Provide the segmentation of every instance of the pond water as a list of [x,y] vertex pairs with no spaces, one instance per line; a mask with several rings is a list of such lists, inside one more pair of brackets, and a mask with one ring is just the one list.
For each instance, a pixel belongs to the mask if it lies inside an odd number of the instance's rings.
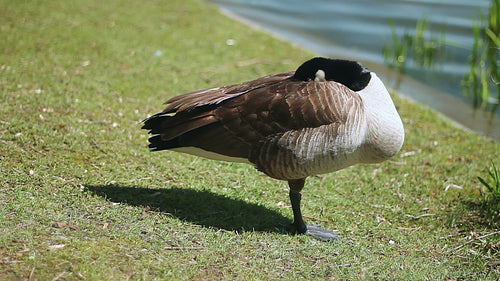
[[[460,81],[469,71],[468,59],[471,53],[474,40],[473,33],[473,25],[480,17],[481,13],[487,13],[491,0],[311,0],[307,1],[301,0],[208,0],[238,19],[267,30],[282,38],[286,39],[325,56],[358,60],[381,76],[390,87],[401,92],[402,94],[436,109],[463,126],[480,132],[500,141],[500,110],[494,116],[472,109],[470,100],[463,96]],[[437,37],[444,35],[445,40],[451,43],[446,46],[445,57],[430,68],[424,69],[410,63],[406,68],[405,75],[400,75],[385,67],[383,50],[386,44],[392,42],[392,30],[389,19],[394,19],[396,34],[414,33],[417,20],[424,19],[430,24],[430,33]]]

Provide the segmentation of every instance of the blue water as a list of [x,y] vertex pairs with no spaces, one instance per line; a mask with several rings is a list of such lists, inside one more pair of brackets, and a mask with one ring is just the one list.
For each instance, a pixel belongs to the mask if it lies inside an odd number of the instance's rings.
[[[358,60],[377,72],[382,72],[389,86],[418,101],[425,103],[465,126],[500,140],[500,118],[489,120],[482,114],[474,111],[470,105],[470,101],[463,97],[460,81],[469,71],[468,61],[474,41],[473,26],[479,20],[481,13],[487,13],[491,0],[305,0],[209,0],[223,9],[251,23],[267,30],[279,36],[325,56],[347,58]],[[423,69],[410,60],[403,78],[384,67],[383,47],[392,42],[392,31],[389,21],[393,18],[397,34],[414,33],[416,24],[419,19],[426,19],[430,26],[429,36],[444,37],[447,43],[445,56],[437,61],[431,69]]]

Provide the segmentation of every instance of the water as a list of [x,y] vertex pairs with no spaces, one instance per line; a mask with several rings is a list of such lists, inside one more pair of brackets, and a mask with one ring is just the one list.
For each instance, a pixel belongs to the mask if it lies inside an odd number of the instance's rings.
[[[413,99],[431,106],[462,125],[485,134],[500,141],[500,112],[492,118],[488,115],[476,111],[470,106],[471,102],[463,97],[460,81],[469,71],[468,59],[474,42],[473,31],[474,21],[479,19],[481,13],[487,13],[491,0],[312,0],[289,0],[285,1],[273,0],[209,0],[223,9],[245,21],[265,29],[279,36],[325,56],[358,60],[371,69],[379,73],[388,85]],[[385,45],[392,40],[392,30],[388,19],[394,19],[397,34],[411,33],[415,31],[416,22],[420,19],[426,19],[430,26],[430,33],[437,37],[441,37],[444,31],[446,41],[451,43],[446,46],[446,57],[429,69],[423,69],[410,62],[406,69],[406,75],[402,76],[385,67],[383,51]]]

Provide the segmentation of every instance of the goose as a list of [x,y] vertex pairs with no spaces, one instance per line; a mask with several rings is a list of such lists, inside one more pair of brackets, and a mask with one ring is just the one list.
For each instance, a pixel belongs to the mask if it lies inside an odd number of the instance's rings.
[[287,181],[293,214],[293,226],[296,233],[307,234],[324,241],[336,240],[339,235],[318,225],[306,225],[301,214],[301,192],[308,176],[333,172],[358,163],[377,163],[388,159],[398,153],[404,142],[404,130],[402,121],[386,88],[378,76],[355,61],[316,57],[305,62],[294,71],[274,74],[239,84],[217,87],[195,91],[176,96],[168,100],[164,110],[144,120],[142,128],[150,131],[149,145],[150,151],[171,150],[217,160],[248,163],[254,165],[258,170],[275,179]]

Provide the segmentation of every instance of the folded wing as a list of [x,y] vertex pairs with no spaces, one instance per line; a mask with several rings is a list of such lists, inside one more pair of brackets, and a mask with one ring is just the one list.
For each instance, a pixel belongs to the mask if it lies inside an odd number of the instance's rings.
[[336,147],[355,144],[345,143],[351,130],[362,132],[364,123],[362,119],[364,115],[361,99],[358,94],[343,85],[333,81],[300,81],[293,78],[294,71],[267,76],[241,84],[214,88],[192,92],[175,97],[166,102],[167,106],[165,110],[145,120],[143,128],[151,131],[150,148],[154,150],[173,149],[211,158],[234,161],[251,162],[260,170],[274,178],[285,179],[301,178],[331,168],[327,162],[335,157]]

